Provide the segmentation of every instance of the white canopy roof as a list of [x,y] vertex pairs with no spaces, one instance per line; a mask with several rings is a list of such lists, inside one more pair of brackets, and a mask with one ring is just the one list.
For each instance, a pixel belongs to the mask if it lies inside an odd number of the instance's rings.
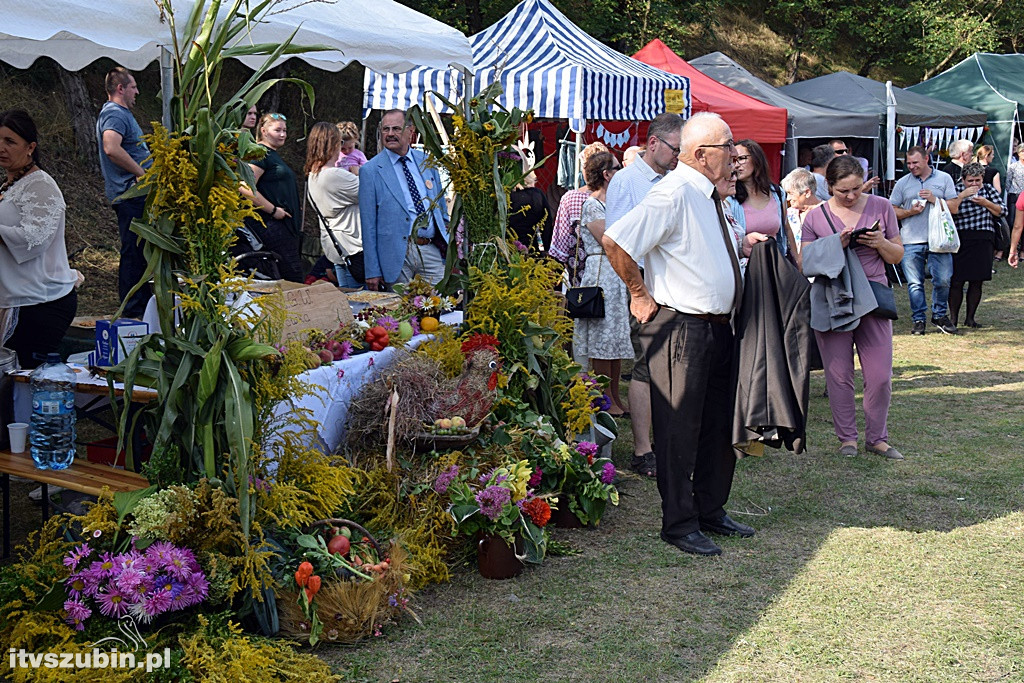
[[[420,65],[443,69],[449,66],[473,68],[470,42],[461,32],[391,0],[277,0],[262,25],[256,27],[247,39],[257,43],[281,43],[299,26],[294,43],[300,45],[326,45],[336,50],[295,55],[317,68],[337,72],[354,60],[376,71],[404,72]],[[46,0],[45,9],[30,1],[4,3],[0,25],[0,60],[18,68],[28,68],[38,57],[51,57],[67,70],[76,71],[105,56],[132,70],[141,70],[159,57],[160,47],[170,43],[170,30],[153,0]],[[173,2],[177,24],[183,25],[193,5],[193,0],[177,0]],[[263,63],[262,56],[241,59],[252,68]]]

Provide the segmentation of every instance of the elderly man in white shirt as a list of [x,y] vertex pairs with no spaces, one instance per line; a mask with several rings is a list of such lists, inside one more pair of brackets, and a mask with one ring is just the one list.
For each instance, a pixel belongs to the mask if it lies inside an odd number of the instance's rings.
[[[631,291],[631,311],[642,324],[640,335],[650,369],[652,414],[658,485],[662,500],[662,539],[683,551],[700,555],[721,555],[721,548],[702,532],[749,538],[755,530],[728,517],[724,509],[731,487],[736,458],[730,441],[735,388],[732,381],[733,339],[730,318],[741,300],[742,281],[735,237],[727,223],[716,185],[730,176],[736,151],[728,125],[717,114],[701,113],[688,120],[681,130],[679,166],[653,187],[642,202],[607,230],[602,241],[609,261]],[[647,262],[643,279],[636,263],[641,257]],[[749,254],[749,240],[742,249]]]

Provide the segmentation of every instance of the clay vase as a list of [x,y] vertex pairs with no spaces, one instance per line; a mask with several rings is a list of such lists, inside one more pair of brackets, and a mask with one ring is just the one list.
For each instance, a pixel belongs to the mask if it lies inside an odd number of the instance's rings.
[[582,522],[570,508],[568,500],[569,496],[565,494],[560,494],[559,499],[558,508],[552,510],[551,523],[558,528],[571,529],[583,528],[587,525]]
[[500,535],[481,533],[478,539],[478,564],[479,572],[484,578],[501,580],[512,578],[519,575],[523,570],[523,563],[518,559],[517,554],[524,554],[523,540],[519,534],[515,534],[515,547],[508,544]]

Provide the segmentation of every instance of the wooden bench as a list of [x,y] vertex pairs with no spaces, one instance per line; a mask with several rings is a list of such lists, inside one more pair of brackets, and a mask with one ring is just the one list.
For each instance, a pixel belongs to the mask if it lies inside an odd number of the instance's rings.
[[17,476],[42,484],[42,515],[44,523],[49,517],[49,503],[48,486],[52,485],[98,497],[106,486],[113,492],[128,492],[150,487],[147,479],[139,474],[76,458],[72,465],[63,470],[43,470],[36,468],[28,450],[24,453],[16,454],[6,451],[0,451],[0,482],[3,492],[3,558],[10,556],[10,476]]

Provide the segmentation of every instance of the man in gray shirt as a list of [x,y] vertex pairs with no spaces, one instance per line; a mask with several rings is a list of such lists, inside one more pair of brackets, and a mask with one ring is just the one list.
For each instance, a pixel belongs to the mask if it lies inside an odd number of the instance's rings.
[[[117,216],[121,244],[118,280],[119,297],[123,303],[130,290],[140,281],[147,269],[141,241],[130,229],[132,220],[143,218],[146,196],[116,201],[118,197],[135,184],[151,163],[148,148],[142,138],[142,130],[131,112],[139,91],[131,73],[122,67],[116,67],[106,75],[105,87],[108,97],[97,118],[97,131],[99,159],[105,183],[105,193]],[[150,289],[147,283],[125,303],[124,316],[141,319],[150,296]]]
[[901,178],[894,186],[890,200],[901,223],[901,237],[905,250],[902,265],[907,281],[913,322],[912,335],[925,335],[927,303],[924,288],[926,259],[932,279],[932,323],[945,334],[956,334],[957,330],[948,316],[948,299],[953,266],[953,255],[949,253],[933,253],[928,250],[928,229],[930,212],[940,210],[936,198],[951,199],[957,194],[951,177],[947,173],[930,168],[928,153],[923,147],[915,146],[909,149],[906,156],[906,164],[910,173]]
[[832,197],[825,177],[825,170],[828,164],[836,155],[834,148],[829,144],[823,144],[814,147],[812,151],[811,170],[814,176],[816,183],[816,189],[815,193],[816,197],[822,201],[827,201]]
[[[614,175],[608,185],[606,201],[606,225],[610,227],[641,202],[651,188],[663,178],[666,173],[677,167],[682,120],[677,114],[663,113],[651,121],[644,151],[638,154],[634,162]],[[655,457],[650,437],[651,415],[650,378],[645,357],[637,335],[639,323],[631,316],[631,339],[634,351],[634,362],[628,396],[634,439],[634,454],[631,464],[631,469],[644,476],[654,477],[656,473]]]

